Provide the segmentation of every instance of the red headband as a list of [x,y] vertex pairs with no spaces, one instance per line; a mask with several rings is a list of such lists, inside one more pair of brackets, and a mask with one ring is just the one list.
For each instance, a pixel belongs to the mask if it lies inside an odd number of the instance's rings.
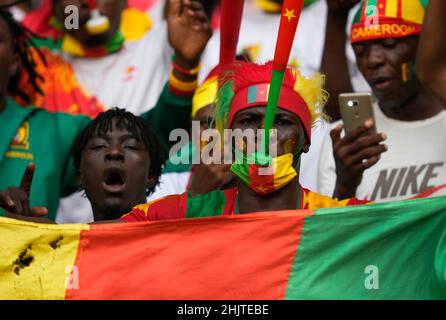
[[[247,87],[238,92],[233,99],[231,106],[228,123],[228,129],[232,126],[233,119],[237,112],[249,108],[257,106],[266,105],[268,98],[270,83],[263,83]],[[286,110],[296,115],[301,120],[310,143],[311,140],[311,115],[306,103],[300,96],[300,95],[291,88],[283,86],[281,90],[278,105],[279,108]]]

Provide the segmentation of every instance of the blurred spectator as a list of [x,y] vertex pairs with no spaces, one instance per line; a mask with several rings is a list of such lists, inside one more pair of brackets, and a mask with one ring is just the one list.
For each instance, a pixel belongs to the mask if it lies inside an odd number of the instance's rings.
[[[349,135],[341,136],[342,126],[338,123],[332,124],[331,139],[326,135],[319,164],[319,192],[342,199],[353,196],[374,201],[387,201],[444,194],[446,190],[446,148],[445,139],[446,113],[444,107],[419,81],[413,70],[425,9],[426,1],[417,0],[388,1],[364,1],[356,14],[352,30],[351,40],[359,69],[370,85],[377,100],[374,107],[377,130],[384,132],[371,135],[363,135],[374,124],[369,120]],[[376,16],[370,18],[370,10],[375,10]],[[344,83],[347,92],[351,84]],[[345,76],[338,75],[338,79],[346,79]]]
[[[164,84],[168,80],[171,57],[173,53],[168,41],[167,22],[153,29],[145,14],[139,11],[128,9],[123,1],[98,1],[99,9],[110,19],[110,28],[106,33],[99,35],[90,35],[86,29],[86,23],[90,17],[90,9],[76,2],[60,0],[53,3],[46,3],[47,8],[41,12],[49,11],[52,15],[51,23],[57,25],[61,33],[55,44],[47,42],[47,48],[42,48],[48,65],[47,68],[42,61],[38,67],[45,80],[41,85],[46,96],[42,98],[35,96],[34,105],[53,111],[63,111],[75,114],[79,113],[94,117],[100,112],[113,106],[124,106],[138,115],[154,106]],[[79,11],[79,29],[66,29],[65,20],[70,18],[63,12],[67,5],[76,5]],[[21,83],[26,84],[26,79]]]
[[[23,69],[29,76],[30,82],[36,90],[40,90],[36,81],[39,77],[34,68],[34,62],[28,52],[27,45],[31,34],[12,18],[11,14],[4,10],[0,10],[0,125],[1,129],[0,142],[0,189],[4,189],[10,186],[20,186],[22,191],[21,196],[26,196],[30,201],[29,206],[40,212],[43,208],[33,208],[37,206],[46,206],[45,212],[51,220],[55,218],[60,197],[68,195],[77,190],[73,160],[70,150],[75,138],[88,123],[89,119],[83,116],[73,116],[61,113],[50,113],[44,110],[31,107],[23,108],[17,105],[8,95],[17,94],[27,98],[18,85],[17,78],[18,70]],[[37,169],[34,175],[34,166],[25,179],[21,181],[25,169],[30,162],[34,162]],[[6,207],[11,210],[21,210],[27,208],[17,207],[17,203],[6,203]]]
[[[160,183],[153,194],[149,196],[148,201],[152,201],[170,195],[179,194],[190,191],[193,196],[210,192],[214,190],[224,189],[230,186],[234,179],[234,175],[230,170],[230,165],[220,164],[205,164],[200,159],[199,163],[194,162],[194,158],[199,154],[207,143],[201,140],[193,142],[194,132],[192,132],[190,141],[183,146],[177,153],[169,158],[161,176]],[[215,111],[215,101],[217,97],[218,83],[218,73],[221,67],[215,67],[202,84],[197,88],[192,101],[192,111],[191,116],[194,123],[199,123],[199,136],[197,132],[197,137],[201,139],[203,131],[209,128],[212,122]]]
[[[19,2],[16,0],[0,0],[0,6],[3,7],[8,7],[8,9],[13,16],[15,20],[20,21],[22,21],[25,17],[28,14],[32,11],[37,9],[40,5],[42,1],[43,0],[23,0]],[[11,4],[16,3],[15,6]]]
[[[181,11],[180,1],[171,1],[167,16],[169,42],[175,50],[175,57],[169,82],[169,86],[165,87],[155,108],[148,111],[143,117],[148,118],[152,124],[165,152],[169,149],[168,138],[172,129],[179,128],[188,129],[190,122],[190,116],[191,98],[197,86],[197,75],[200,56],[210,36],[210,25],[201,5],[196,1],[188,1],[190,6]],[[87,200],[82,198],[80,192],[62,201],[58,216],[58,222],[87,222],[92,221],[92,214]],[[146,52],[140,51],[136,53],[142,57],[154,52],[145,47]],[[145,66],[141,65],[140,75],[145,74],[149,76],[144,69]],[[132,81],[128,85],[129,91],[132,85],[136,86],[140,84]],[[103,80],[113,85],[113,75],[111,79]],[[112,61],[116,61],[117,55],[111,55]],[[122,88],[115,87],[114,90],[119,93]],[[86,59],[93,63],[99,59]],[[80,64],[87,62],[79,59]],[[144,84],[150,87],[151,83]],[[187,13],[191,9],[192,13]],[[192,18],[188,16],[192,14]]]

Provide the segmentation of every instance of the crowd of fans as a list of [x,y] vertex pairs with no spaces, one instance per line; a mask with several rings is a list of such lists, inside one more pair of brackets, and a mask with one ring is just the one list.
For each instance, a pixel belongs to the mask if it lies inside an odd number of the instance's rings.
[[[84,0],[22,1],[1,0],[0,5],[0,167],[0,212],[9,217],[45,223],[80,223],[142,221],[296,209],[314,209],[446,195],[446,144],[443,140],[446,124],[446,0],[306,0],[287,67],[274,122],[277,156],[270,159],[272,171],[263,174],[264,165],[249,162],[213,163],[191,161],[206,152],[210,142],[203,137],[205,130],[213,127],[223,134],[224,129],[262,129],[264,121],[274,53],[283,0],[245,0],[236,58],[232,63],[220,65],[220,2],[216,0],[95,0],[100,13],[109,22],[103,32],[92,32],[88,26],[94,8]],[[372,92],[374,119],[368,119],[352,132],[345,134],[337,95],[351,92]],[[194,136],[191,121],[199,123],[198,141],[191,138],[178,148],[171,134],[176,129],[182,129]],[[247,160],[246,139],[234,139],[233,154]],[[78,19],[78,27],[72,26],[73,19]],[[379,130],[369,134],[373,125]]]

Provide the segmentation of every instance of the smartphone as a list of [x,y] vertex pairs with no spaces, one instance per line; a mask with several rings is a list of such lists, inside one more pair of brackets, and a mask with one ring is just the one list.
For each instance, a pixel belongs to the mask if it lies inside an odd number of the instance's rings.
[[343,121],[346,134],[348,134],[355,130],[358,126],[362,125],[366,120],[372,118],[373,120],[373,127],[366,132],[367,136],[376,133],[377,133],[373,109],[373,102],[371,93],[344,93],[339,95],[339,99],[340,111]]

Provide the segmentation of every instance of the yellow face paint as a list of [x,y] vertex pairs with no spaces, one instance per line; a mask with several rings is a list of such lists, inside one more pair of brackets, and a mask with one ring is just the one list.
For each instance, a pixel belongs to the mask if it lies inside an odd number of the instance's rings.
[[289,153],[293,154],[296,147],[296,143],[294,139],[287,139],[282,145],[284,152],[285,153]]

